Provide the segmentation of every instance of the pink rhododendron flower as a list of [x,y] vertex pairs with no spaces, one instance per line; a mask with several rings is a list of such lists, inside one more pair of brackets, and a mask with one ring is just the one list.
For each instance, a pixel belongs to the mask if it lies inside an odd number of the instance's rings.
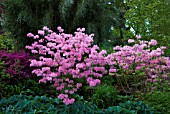
[[56,28],[60,31],[58,32],[64,32],[64,29],[60,28],[62,27],[58,27]]
[[38,30],[38,34],[43,35],[46,33],[42,30]]
[[49,29],[46,25],[45,27],[44,25],[43,30],[49,31]]
[[68,93],[68,90],[63,91],[66,93]]
[[96,86],[96,82],[94,81],[90,81],[89,84],[89,86],[94,87],[92,86]]
[[121,47],[119,46],[117,46],[112,49],[114,50],[121,50]]
[[136,35],[137,40],[138,39],[141,39],[141,36],[140,35]]
[[116,69],[109,69],[109,72],[116,72]]
[[34,39],[38,39],[39,37],[39,35],[35,35],[34,38]]
[[33,37],[35,36],[31,33],[29,33],[28,32],[27,37]]
[[39,80],[39,83],[44,82],[42,83],[46,83],[47,79],[46,81],[46,78],[43,78]]
[[31,52],[35,54],[39,52],[36,50],[31,50]]
[[133,39],[129,39],[128,42],[129,43],[133,43],[135,41]]
[[78,88],[80,88],[82,85],[82,83],[77,83],[76,86]]
[[153,39],[151,39],[151,42],[150,40],[149,45],[153,45],[151,46],[157,45],[157,41]]

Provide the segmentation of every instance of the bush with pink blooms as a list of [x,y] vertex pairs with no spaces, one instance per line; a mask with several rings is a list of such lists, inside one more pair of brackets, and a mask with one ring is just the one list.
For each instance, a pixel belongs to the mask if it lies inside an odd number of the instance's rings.
[[[62,100],[66,105],[74,103],[75,99],[75,94],[80,88],[84,86],[88,86],[93,87],[101,83],[101,78],[104,74],[108,74],[117,80],[114,82],[120,93],[126,95],[130,94],[133,95],[137,95],[151,91],[151,90],[160,88],[160,83],[164,83],[170,73],[170,58],[162,56],[166,47],[163,46],[156,49],[157,41],[153,39],[147,41],[141,40],[141,36],[136,36],[137,40],[131,39],[128,40],[129,46],[123,46],[125,47],[118,46],[114,47],[114,52],[105,56],[107,53],[105,50],[99,51],[99,47],[97,45],[93,45],[93,34],[89,35],[85,34],[85,29],[78,28],[74,35],[64,33],[64,29],[60,27],[57,28],[59,32],[58,33],[54,32],[45,26],[43,30],[39,30],[37,35],[28,32],[27,37],[33,38],[36,41],[31,45],[25,47],[31,51],[31,53],[36,54],[37,58],[31,60],[30,66],[36,68],[31,72],[43,78],[39,79],[39,83],[47,83],[47,81],[51,83],[55,86],[56,90],[59,91],[58,98]],[[105,84],[107,81],[103,80]]]
[[42,79],[39,80],[39,84],[41,82],[45,83],[49,81],[55,85],[56,89],[62,93],[58,95],[58,98],[62,100],[66,105],[74,103],[75,99],[74,98],[74,93],[78,91],[83,85],[83,84],[91,86],[95,86],[101,83],[100,77],[102,77],[104,73],[105,75],[106,73],[105,67],[106,62],[105,57],[106,52],[107,51],[103,50],[99,53],[99,47],[96,45],[92,45],[93,41],[93,34],[89,35],[88,35],[84,33],[85,29],[83,27],[82,29],[78,28],[74,35],[70,34],[65,34],[63,29],[60,27],[57,28],[59,32],[58,33],[54,32],[45,26],[42,30],[38,30],[38,35],[33,35],[32,33],[28,33],[27,36],[32,38],[36,41],[30,46],[26,46],[27,49],[31,50],[32,53],[38,55],[36,59],[32,59],[31,62],[30,66],[33,67],[32,66],[36,68],[31,72],[38,76],[42,76]]
[[127,95],[129,93],[135,95],[133,94],[141,93],[145,93],[157,88],[158,89],[157,83],[164,83],[167,79],[167,78],[170,73],[170,60],[168,57],[164,57],[163,55],[166,48],[166,47],[163,46],[158,48],[153,47],[157,45],[157,41],[153,39],[149,41],[145,41],[141,40],[141,37],[137,35],[136,37],[137,38],[136,40],[132,39],[128,39],[128,43],[133,46],[126,46],[120,47],[122,46],[117,46],[113,48],[115,52],[111,54],[109,54],[106,58],[107,62],[110,66],[109,73],[111,76],[116,77],[117,81],[117,87],[119,87],[119,91],[120,91]]

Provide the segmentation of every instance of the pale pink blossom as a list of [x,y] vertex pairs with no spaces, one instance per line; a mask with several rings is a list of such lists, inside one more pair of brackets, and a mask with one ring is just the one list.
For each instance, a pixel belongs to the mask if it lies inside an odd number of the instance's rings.
[[42,30],[38,30],[38,34],[43,35],[46,33]]
[[62,27],[57,27],[57,30],[59,30],[59,32],[64,32],[64,29],[60,28]]
[[44,30],[48,31],[50,29],[46,26],[44,26],[43,29]]
[[27,37],[33,37],[35,36],[31,33],[29,33],[28,32]]
[[38,39],[39,37],[39,35],[35,35],[34,38],[34,39]]
[[136,35],[137,40],[138,39],[141,39],[141,36],[140,35]]
[[129,39],[128,42],[129,43],[133,43],[135,41],[133,39]]

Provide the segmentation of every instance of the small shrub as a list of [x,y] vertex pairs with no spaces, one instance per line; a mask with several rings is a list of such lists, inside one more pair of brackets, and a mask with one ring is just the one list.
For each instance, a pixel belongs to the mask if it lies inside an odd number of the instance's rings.
[[30,59],[34,57],[32,57],[27,53],[23,52],[25,51],[17,52],[9,52],[2,50],[0,50],[0,61],[2,61],[3,62],[4,60],[4,66],[6,69],[6,73],[10,74],[11,77],[14,77],[20,79],[18,78],[22,79],[20,78],[26,78],[32,76],[32,75],[31,71],[34,69],[29,66],[30,64],[29,58]]
[[55,88],[49,83],[47,85],[41,84],[37,84],[37,82],[40,78],[39,77],[31,76],[29,78],[19,79],[15,77],[15,78],[10,76],[10,74],[7,74],[6,71],[5,67],[4,67],[2,62],[0,62],[0,89],[1,87],[0,92],[0,99],[5,97],[8,98],[14,95],[20,95],[18,94],[29,95],[35,96],[38,95],[44,95],[52,97],[57,97],[58,93],[57,93]]
[[13,51],[14,49],[15,48],[13,39],[11,38],[11,34],[10,33],[6,33],[2,35],[0,35],[0,50],[6,50]]
[[156,110],[165,114],[169,114],[170,112],[170,92],[167,92],[157,91],[152,94],[147,94],[148,99],[145,99],[145,102],[151,106]]
[[97,86],[94,90],[94,92],[90,98],[89,97],[90,102],[91,102],[97,105],[98,107],[103,109],[109,107],[107,106],[112,106],[116,105],[116,102],[118,97],[118,93],[116,89],[112,86],[106,85],[101,85]]
[[139,95],[140,98],[141,93],[145,93],[149,92],[154,89],[162,89],[163,87],[161,84],[166,82],[169,74],[170,74],[170,60],[168,57],[164,57],[163,55],[166,48],[165,46],[159,47],[160,48],[156,48],[153,46],[157,45],[157,41],[153,39],[149,40],[151,41],[146,41],[140,40],[141,37],[137,35],[137,37],[136,35],[137,40],[131,39],[128,40],[130,46],[123,46],[125,47],[118,46],[114,47],[114,51],[116,51],[106,57],[109,67],[110,65],[109,73],[112,77],[116,79],[116,86],[120,88],[118,90],[122,93],[120,94],[131,95],[129,94],[138,95]]
[[39,95],[44,95],[52,97],[57,97],[58,93],[58,91],[57,93],[55,87],[53,87],[49,82],[47,85],[41,84],[37,84],[37,81],[41,78],[37,77],[28,77],[30,78],[20,80],[15,78],[10,78],[10,75],[5,73],[3,74],[5,75],[1,75],[2,74],[4,73],[0,72],[0,81],[1,82],[0,85],[0,99],[6,97],[4,98],[8,98],[14,95],[20,95],[18,94],[26,95],[30,95],[34,96]]
[[[31,73],[29,65],[29,62],[26,57],[28,56],[26,56],[21,53],[16,54],[14,53],[11,54],[1,50],[0,53],[1,58],[0,61],[0,99],[6,97],[6,98],[10,97],[14,95],[20,94],[31,95],[35,96],[36,95],[45,95],[53,97],[56,97],[57,95],[56,89],[49,83],[46,85],[42,84],[38,84],[37,82],[40,78],[41,77],[36,77],[32,74]],[[23,62],[21,63],[16,63],[17,60],[21,60]],[[25,72],[26,76],[22,73],[23,72]],[[18,70],[22,70],[23,71],[21,72]],[[16,73],[15,75],[13,72],[16,72]],[[21,56],[16,56],[19,55]],[[10,73],[9,71],[10,68]],[[19,64],[19,68],[18,66]],[[18,71],[17,73],[16,71]],[[11,66],[12,65],[14,66]]]

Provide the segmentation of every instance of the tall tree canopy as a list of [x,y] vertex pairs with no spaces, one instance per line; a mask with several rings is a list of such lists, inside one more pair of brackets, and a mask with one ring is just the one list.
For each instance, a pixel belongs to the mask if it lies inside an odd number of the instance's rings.
[[96,44],[100,44],[105,40],[107,40],[113,37],[114,38],[113,32],[111,31],[111,27],[119,28],[120,29],[121,27],[125,27],[125,20],[126,19],[122,18],[121,12],[123,15],[123,10],[119,7],[123,2],[123,0],[116,2],[116,0],[47,0],[8,0],[4,2],[5,10],[4,20],[3,24],[5,29],[10,32],[15,36],[19,43],[23,45],[23,46],[29,42],[25,37],[28,32],[36,32],[38,28],[40,30],[43,26],[47,26],[54,30],[56,30],[57,25],[58,26],[62,26],[65,30],[68,33],[72,33],[79,27],[84,27],[86,28],[88,33],[95,33],[95,39],[94,39]]
[[157,39],[159,44],[168,46],[170,48],[170,9],[170,0],[129,0],[127,3],[130,8],[126,13],[125,16],[127,23],[126,23],[129,27],[133,28],[135,34],[139,34],[146,39]]

